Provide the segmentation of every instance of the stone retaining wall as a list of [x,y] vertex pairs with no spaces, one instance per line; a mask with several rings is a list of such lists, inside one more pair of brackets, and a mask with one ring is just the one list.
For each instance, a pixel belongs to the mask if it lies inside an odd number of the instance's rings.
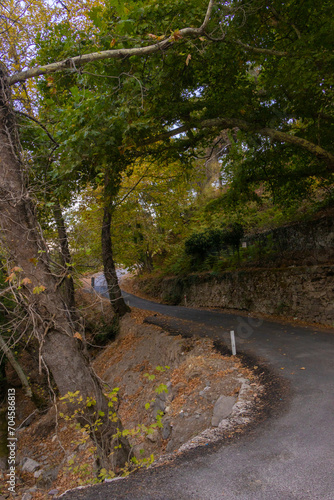
[[273,269],[258,269],[234,271],[217,274],[210,273],[189,275],[183,278],[177,277],[160,279],[156,278],[141,279],[136,282],[138,288],[167,303],[184,305],[186,296],[187,305],[192,306],[227,308],[261,313],[295,317],[302,320],[332,325],[334,324],[334,265],[325,266],[293,267]]
[[249,245],[255,242],[265,242],[267,238],[271,238],[275,250],[281,252],[298,252],[302,257],[302,253],[306,251],[310,251],[314,252],[325,259],[332,259],[334,255],[334,216],[327,216],[314,220],[300,222],[280,227],[256,234],[246,236],[244,239]]

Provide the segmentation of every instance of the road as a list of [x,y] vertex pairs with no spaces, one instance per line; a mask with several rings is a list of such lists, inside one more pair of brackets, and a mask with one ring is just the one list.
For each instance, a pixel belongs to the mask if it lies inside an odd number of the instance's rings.
[[249,353],[268,363],[274,372],[278,373],[288,381],[292,392],[288,405],[277,415],[272,416],[253,431],[230,443],[222,443],[214,447],[202,447],[195,453],[186,454],[171,464],[133,475],[128,478],[69,492],[62,497],[68,500],[215,500],[219,499],[272,500],[334,500],[334,330],[322,330],[277,323],[206,310],[160,305],[124,293],[129,305],[168,316],[176,327],[182,329],[183,324],[190,325],[189,321],[204,334],[227,340],[227,330],[234,329],[237,333],[237,345],[239,352]]

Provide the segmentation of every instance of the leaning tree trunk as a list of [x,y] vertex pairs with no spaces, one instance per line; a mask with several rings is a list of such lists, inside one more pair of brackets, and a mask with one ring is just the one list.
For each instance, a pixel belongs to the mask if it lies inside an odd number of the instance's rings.
[[19,378],[24,389],[26,395],[31,399],[33,399],[33,394],[26,375],[25,374],[23,369],[19,363],[16,359],[11,350],[1,335],[0,336],[0,348],[6,356]]
[[111,212],[108,206],[104,206],[102,229],[101,235],[102,253],[105,279],[106,279],[110,301],[113,308],[116,313],[122,316],[129,311],[129,307],[126,305],[121,293],[116,272],[113,256],[111,237]]
[[66,228],[60,204],[57,200],[53,208],[54,218],[56,222],[58,234],[58,238],[60,246],[60,253],[62,264],[64,269],[63,288],[64,292],[65,300],[73,316],[75,313],[75,301],[74,282],[72,274],[73,270],[71,259]]
[[[40,343],[41,365],[51,372],[61,394],[79,391],[84,398],[91,397],[97,400],[94,408],[104,414],[101,418],[103,423],[99,428],[96,435],[98,447],[107,455],[112,452],[111,463],[115,466],[123,466],[128,459],[130,448],[125,438],[120,438],[122,447],[116,449],[112,437],[121,427],[119,419],[113,422],[108,419],[108,402],[104,396],[99,381],[89,366],[79,347],[80,339],[74,337],[75,330],[69,309],[59,291],[59,284],[50,269],[48,251],[41,234],[35,211],[35,206],[29,195],[19,148],[18,135],[5,68],[0,63],[0,220],[2,243],[14,268],[10,277],[13,287],[18,282],[21,287],[18,291],[33,324],[34,332]],[[91,409],[87,408],[87,418],[92,418]]]

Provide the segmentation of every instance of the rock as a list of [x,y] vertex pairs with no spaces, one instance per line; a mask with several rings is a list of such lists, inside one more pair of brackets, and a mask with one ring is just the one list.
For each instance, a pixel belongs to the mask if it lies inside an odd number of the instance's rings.
[[48,494],[48,495],[53,496],[58,494],[58,490],[57,489],[53,489],[49,491]]
[[34,493],[39,489],[35,486],[32,487],[27,490],[28,493]]
[[40,464],[36,461],[30,458],[26,457],[22,459],[22,471],[27,472],[33,472],[40,467],[41,464]]
[[41,473],[42,475],[44,471],[45,470],[41,469],[39,470],[38,470],[34,472],[34,476],[36,479],[40,477],[41,475]]
[[166,394],[168,403],[169,402],[172,402],[174,398],[173,387],[171,382],[170,381],[165,385],[167,385],[168,393]]
[[155,429],[153,432],[147,435],[147,439],[152,442],[154,443],[158,440],[159,434],[157,430]]
[[42,473],[37,480],[37,483],[39,487],[46,488],[50,487],[52,484],[56,479],[58,475],[59,469],[61,467],[52,467],[47,470],[43,470]]
[[214,408],[211,423],[212,426],[217,427],[222,420],[230,415],[232,411],[234,405],[236,401],[236,397],[232,396],[227,396],[221,395],[216,402]]
[[171,434],[172,430],[172,427],[168,419],[163,422],[162,434],[162,438],[165,440],[169,438]]
[[29,492],[25,492],[22,496],[22,499],[20,500],[31,500],[33,498],[31,494]]
[[143,459],[144,454],[143,445],[144,444],[137,444],[139,445],[135,445],[132,450],[133,454],[138,460]]
[[159,394],[158,394],[153,404],[153,415],[155,419],[160,411],[164,412],[166,407],[167,395],[167,393],[163,392]]

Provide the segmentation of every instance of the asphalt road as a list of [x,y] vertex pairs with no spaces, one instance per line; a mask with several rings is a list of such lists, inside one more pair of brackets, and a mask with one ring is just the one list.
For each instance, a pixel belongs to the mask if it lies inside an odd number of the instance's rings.
[[63,498],[70,500],[117,500],[215,500],[219,499],[276,500],[334,500],[334,330],[326,331],[276,323],[205,310],[167,306],[140,299],[129,294],[123,294],[130,305],[172,317],[176,329],[191,325],[202,333],[228,341],[227,330],[234,329],[237,334],[237,347],[239,351],[255,355],[288,381],[292,392],[289,402],[281,412],[271,417],[251,432],[234,441],[213,447],[202,447],[195,453],[186,454],[171,464],[133,475],[128,478],[69,492]]

